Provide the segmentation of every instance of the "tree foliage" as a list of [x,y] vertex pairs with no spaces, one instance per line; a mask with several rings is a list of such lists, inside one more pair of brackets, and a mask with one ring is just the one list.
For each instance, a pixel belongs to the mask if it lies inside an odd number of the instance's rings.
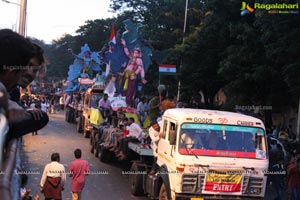
[[234,109],[235,105],[261,105],[266,106],[271,105],[274,111],[281,111],[288,105],[295,106],[298,101],[300,90],[300,71],[299,64],[300,40],[298,36],[300,31],[300,24],[299,15],[293,15],[269,14],[265,11],[257,10],[253,13],[244,16],[240,15],[241,1],[235,0],[226,1],[214,0],[189,1],[186,23],[186,30],[184,34],[183,28],[185,20],[185,6],[186,0],[111,0],[111,9],[119,15],[115,18],[94,20],[88,21],[77,30],[78,35],[74,36],[67,35],[56,41],[49,47],[50,67],[48,73],[66,77],[67,67],[73,60],[67,49],[72,48],[76,53],[87,42],[93,51],[100,50],[103,44],[107,43],[111,29],[111,22],[115,23],[116,30],[121,34],[124,30],[122,21],[128,18],[144,25],[141,29],[143,37],[153,46],[153,65],[149,69],[147,76],[148,84],[145,88],[146,93],[154,93],[158,80],[158,63],[176,64],[179,72],[177,77],[165,77],[164,80],[175,93],[178,80],[182,83],[181,98],[187,101],[193,95],[202,91],[206,109],[215,107],[214,97],[220,89],[225,89],[227,100],[224,109]]

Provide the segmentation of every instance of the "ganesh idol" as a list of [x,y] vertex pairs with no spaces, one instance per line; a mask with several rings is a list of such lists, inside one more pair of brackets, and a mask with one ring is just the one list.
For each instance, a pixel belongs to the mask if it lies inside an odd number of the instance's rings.
[[146,84],[144,68],[142,58],[142,53],[140,49],[138,48],[134,48],[130,53],[126,45],[126,43],[124,39],[122,39],[121,42],[124,48],[125,55],[126,54],[129,58],[129,60],[125,69],[123,73],[122,73],[124,80],[123,90],[125,97],[126,95],[126,100],[127,106],[131,107],[132,105],[134,96],[136,92],[137,82],[137,76],[140,74],[142,81],[143,84]]

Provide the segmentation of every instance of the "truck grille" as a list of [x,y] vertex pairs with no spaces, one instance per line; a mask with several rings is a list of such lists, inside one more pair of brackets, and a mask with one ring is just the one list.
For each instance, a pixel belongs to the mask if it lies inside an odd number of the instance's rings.
[[184,174],[182,178],[182,191],[185,192],[195,192],[197,188],[197,175],[195,174]]
[[[182,192],[185,193],[202,193],[202,190],[204,186],[205,178],[205,174],[184,174],[182,177]],[[260,196],[263,190],[264,181],[263,178],[254,177],[244,176],[243,182],[242,193],[244,195],[256,196]]]

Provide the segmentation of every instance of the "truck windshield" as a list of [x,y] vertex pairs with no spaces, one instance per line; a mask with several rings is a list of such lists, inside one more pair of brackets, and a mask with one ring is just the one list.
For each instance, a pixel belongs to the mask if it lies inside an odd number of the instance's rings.
[[227,125],[216,125],[200,124],[184,123],[181,127],[180,133],[179,144],[179,151],[181,154],[185,154],[203,156],[231,157],[263,159],[267,158],[266,142],[264,130],[262,128],[252,127],[239,126]]

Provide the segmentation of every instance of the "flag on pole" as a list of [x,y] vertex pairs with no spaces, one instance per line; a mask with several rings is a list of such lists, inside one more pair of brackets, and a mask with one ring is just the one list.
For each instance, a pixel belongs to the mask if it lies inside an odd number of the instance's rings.
[[159,73],[162,75],[176,75],[176,65],[164,64],[159,64]]
[[110,38],[110,43],[116,44],[116,39],[115,34],[114,23],[112,23],[112,28]]

